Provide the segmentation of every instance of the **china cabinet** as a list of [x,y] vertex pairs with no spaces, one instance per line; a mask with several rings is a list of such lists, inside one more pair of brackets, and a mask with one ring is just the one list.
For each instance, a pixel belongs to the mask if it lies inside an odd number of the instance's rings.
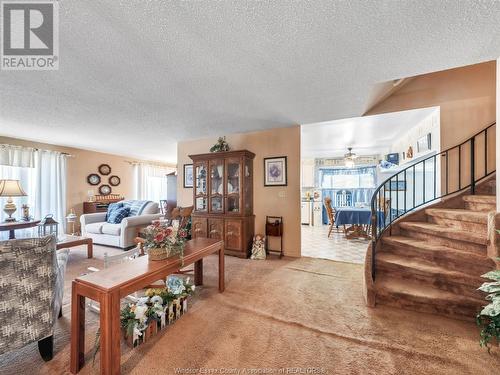
[[193,155],[189,155],[193,162],[194,183],[193,192],[194,210],[192,216],[192,237],[206,237],[224,240],[226,254],[242,257],[248,257],[254,232],[253,195],[253,161],[255,154],[246,150],[221,152]]

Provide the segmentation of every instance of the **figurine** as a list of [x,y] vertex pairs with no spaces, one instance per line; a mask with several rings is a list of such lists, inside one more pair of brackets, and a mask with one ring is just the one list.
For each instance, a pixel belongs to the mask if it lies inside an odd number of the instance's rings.
[[265,242],[265,237],[259,234],[258,234],[253,237],[252,253],[251,258],[251,259],[264,260],[266,259]]

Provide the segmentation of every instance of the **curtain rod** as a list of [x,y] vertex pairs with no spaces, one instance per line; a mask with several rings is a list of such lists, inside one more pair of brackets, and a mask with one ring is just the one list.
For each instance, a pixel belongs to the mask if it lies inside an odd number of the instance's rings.
[[5,148],[13,148],[29,150],[47,152],[56,152],[67,157],[73,158],[76,157],[72,154],[65,152],[58,151],[54,150],[42,149],[34,147],[6,144],[0,144],[0,147]]
[[142,164],[143,165],[148,165],[163,168],[168,168],[177,169],[176,165],[171,164],[167,163],[164,164],[151,162],[143,161],[123,160],[127,163],[131,165],[138,165]]

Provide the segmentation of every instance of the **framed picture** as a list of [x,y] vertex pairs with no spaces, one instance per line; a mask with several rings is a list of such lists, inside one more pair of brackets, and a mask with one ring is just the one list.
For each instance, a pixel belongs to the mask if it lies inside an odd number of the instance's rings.
[[418,139],[417,142],[417,152],[419,153],[430,150],[431,148],[431,133],[429,133],[424,136]]
[[264,158],[264,186],[287,186],[287,156],[282,156],[280,157]]
[[185,164],[183,165],[184,175],[184,179],[183,184],[184,188],[192,188],[193,186],[193,164]]

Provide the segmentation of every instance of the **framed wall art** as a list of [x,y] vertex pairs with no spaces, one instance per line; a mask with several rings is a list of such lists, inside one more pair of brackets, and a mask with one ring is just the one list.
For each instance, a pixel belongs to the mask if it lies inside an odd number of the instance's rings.
[[184,188],[192,188],[193,186],[193,164],[185,164],[183,165],[184,175],[184,179],[183,184]]
[[287,186],[287,157],[285,156],[278,157],[264,158],[264,186]]

